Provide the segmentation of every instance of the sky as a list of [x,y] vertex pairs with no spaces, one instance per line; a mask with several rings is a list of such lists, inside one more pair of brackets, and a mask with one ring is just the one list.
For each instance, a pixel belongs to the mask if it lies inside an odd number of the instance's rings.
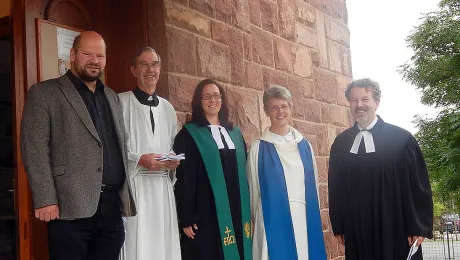
[[348,18],[348,24],[351,34],[350,38],[353,74],[354,79],[368,77],[378,82],[382,93],[381,101],[377,113],[386,122],[397,125],[413,133],[418,132],[413,122],[414,116],[418,114],[432,117],[436,115],[436,109],[420,104],[420,94],[415,87],[404,80],[398,71],[398,67],[408,61],[412,55],[412,50],[408,48],[405,39],[417,25],[421,23],[422,14],[438,10],[438,0],[347,0]]

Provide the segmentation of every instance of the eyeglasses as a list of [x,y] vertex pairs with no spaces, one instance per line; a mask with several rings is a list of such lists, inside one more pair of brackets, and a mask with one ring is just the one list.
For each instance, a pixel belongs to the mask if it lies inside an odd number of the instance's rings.
[[145,70],[151,68],[156,69],[160,67],[161,66],[160,62],[156,61],[154,62],[140,62],[138,65],[138,67]]
[[222,94],[214,94],[212,95],[205,95],[201,98],[204,100],[212,100],[210,99],[214,98],[214,100],[221,100],[222,96]]
[[271,110],[275,112],[279,111],[280,110],[284,112],[288,111],[291,108],[287,105],[281,105],[283,106],[278,107],[280,106],[274,106],[270,107]]

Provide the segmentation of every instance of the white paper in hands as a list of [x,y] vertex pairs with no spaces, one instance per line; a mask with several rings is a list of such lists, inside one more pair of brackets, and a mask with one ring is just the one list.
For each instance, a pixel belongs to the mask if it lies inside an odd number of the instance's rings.
[[417,247],[418,237],[413,243],[411,247],[408,255],[407,260],[410,260],[412,256],[416,253],[419,247],[418,245]]
[[155,158],[155,160],[159,161],[163,161],[178,160],[183,160],[185,159],[185,155],[186,154],[182,153],[178,155],[163,155],[160,157]]

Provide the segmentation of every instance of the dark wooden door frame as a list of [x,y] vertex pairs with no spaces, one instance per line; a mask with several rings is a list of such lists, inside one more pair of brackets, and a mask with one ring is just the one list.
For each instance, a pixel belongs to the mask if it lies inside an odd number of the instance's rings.
[[13,46],[13,88],[13,128],[14,151],[15,193],[15,205],[17,229],[17,242],[18,248],[17,253],[18,255],[17,260],[28,260],[32,259],[31,226],[31,214],[32,203],[27,178],[25,172],[19,147],[20,147],[20,125],[25,98],[25,94],[27,86],[26,78],[27,72],[26,59],[25,55],[26,51],[25,30],[25,8],[24,1],[12,1],[11,27]]

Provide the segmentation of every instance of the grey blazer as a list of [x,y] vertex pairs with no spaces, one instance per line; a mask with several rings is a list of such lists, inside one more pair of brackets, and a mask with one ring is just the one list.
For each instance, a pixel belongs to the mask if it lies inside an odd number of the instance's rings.
[[[68,77],[65,75],[59,78],[49,80],[33,85],[27,93],[27,98],[23,113],[21,128],[21,151],[32,194],[35,209],[54,204],[59,205],[60,219],[74,219],[92,217],[97,210],[102,182],[103,150],[100,140],[90,116],[82,99]],[[105,86],[105,94],[112,112],[114,124],[125,167],[125,173],[127,173],[126,132],[125,133],[120,101],[114,91]],[[126,180],[120,194],[122,202],[121,211],[123,216],[132,216],[136,214],[136,210],[129,182],[129,175],[126,174]]]

